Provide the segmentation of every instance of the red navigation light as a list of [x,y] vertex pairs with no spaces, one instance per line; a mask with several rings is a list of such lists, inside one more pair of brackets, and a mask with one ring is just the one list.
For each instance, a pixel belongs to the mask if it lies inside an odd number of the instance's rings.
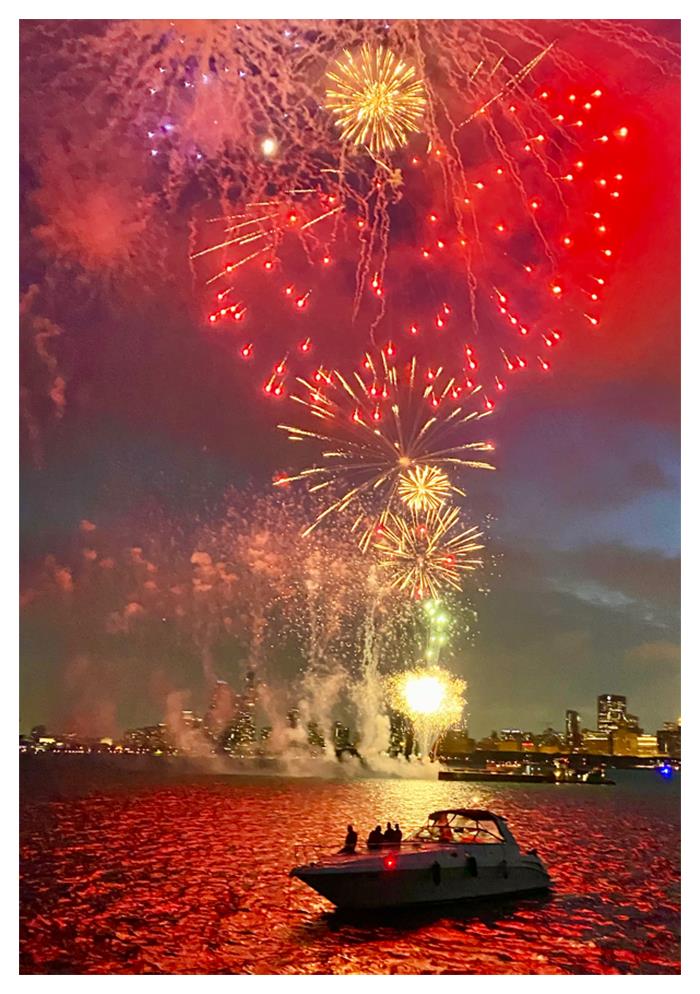
[[397,861],[395,856],[391,855],[387,855],[383,860],[384,868],[387,870],[391,870],[395,869],[397,865]]

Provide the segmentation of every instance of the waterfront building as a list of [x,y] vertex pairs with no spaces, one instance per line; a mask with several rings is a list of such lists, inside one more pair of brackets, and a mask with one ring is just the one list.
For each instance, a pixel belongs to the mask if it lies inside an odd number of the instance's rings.
[[479,751],[488,751],[496,748],[495,744],[498,740],[498,733],[493,729],[489,736],[487,736],[477,741],[476,748]]
[[256,711],[258,691],[256,675],[254,669],[249,669],[244,676],[244,692],[238,695],[229,690],[227,694],[220,688],[221,701],[226,701],[226,706],[230,713],[229,720],[225,723],[219,739],[221,745],[225,751],[238,756],[249,756],[256,751],[258,744],[258,734],[256,718]]
[[585,753],[589,753],[593,755],[610,755],[610,736],[608,732],[584,730],[582,734],[582,742],[581,751]]
[[502,740],[515,740],[519,742],[528,737],[527,734],[518,728],[504,728],[498,733],[498,737]]
[[567,709],[565,716],[565,740],[567,748],[571,751],[578,750],[581,746],[582,740],[580,715],[578,711],[571,709]]
[[469,737],[468,730],[466,723],[460,722],[448,729],[441,737],[437,746],[437,752],[439,756],[446,758],[462,758],[474,751],[476,744],[474,739]]
[[617,756],[638,756],[638,743],[639,737],[638,733],[629,728],[621,727],[613,730],[610,734],[610,750],[612,755]]
[[522,736],[514,737],[505,737],[501,734],[495,739],[490,740],[492,744],[485,747],[494,751],[505,752],[519,752],[522,750],[523,742]]
[[204,727],[208,733],[218,744],[221,740],[223,735],[233,719],[235,710],[235,696],[227,681],[217,680],[207,712],[203,720]]
[[[534,736],[533,741],[534,749],[539,752],[554,754],[563,751],[564,745],[563,739],[559,732],[549,726],[540,734]],[[524,742],[525,749],[527,747]]]
[[641,758],[652,758],[658,756],[658,744],[656,735],[648,734],[639,734],[637,737],[637,755]]
[[187,730],[194,731],[198,730],[203,727],[204,718],[193,711],[188,709],[183,709],[180,713],[178,723]]
[[627,699],[624,695],[604,694],[597,697],[597,730],[602,733],[609,733],[619,727],[627,724]]
[[522,749],[530,749],[534,748],[534,737],[531,732],[527,732],[517,728],[505,728],[500,731],[496,737],[496,743],[495,748],[501,751],[519,751]]
[[663,728],[657,731],[656,736],[659,753],[674,758],[681,758],[681,725],[680,720],[677,721],[665,722]]
[[413,727],[409,718],[398,711],[390,710],[389,713],[390,729],[389,742],[389,754],[393,756],[403,755],[407,757],[412,753],[414,742]]
[[140,753],[160,754],[172,751],[172,745],[164,722],[159,724],[126,730],[123,737],[123,744],[125,751]]
[[234,695],[232,700],[233,718],[226,725],[221,735],[221,745],[226,752],[240,756],[250,755],[255,750],[257,739],[257,731],[255,721],[255,701],[246,694]]

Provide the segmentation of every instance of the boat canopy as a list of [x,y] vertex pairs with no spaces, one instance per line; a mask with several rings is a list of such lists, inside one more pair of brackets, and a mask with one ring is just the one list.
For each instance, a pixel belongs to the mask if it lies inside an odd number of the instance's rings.
[[506,826],[503,818],[483,809],[445,809],[431,813],[426,824],[411,837],[416,841],[420,841],[480,844],[500,844],[512,841],[512,837]]

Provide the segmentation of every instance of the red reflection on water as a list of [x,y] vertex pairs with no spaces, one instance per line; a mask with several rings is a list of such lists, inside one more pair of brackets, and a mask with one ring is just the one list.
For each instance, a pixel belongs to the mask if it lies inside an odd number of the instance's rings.
[[[66,796],[65,760],[51,760],[53,784],[47,789],[45,763],[25,772],[22,803],[21,884],[21,959],[23,973],[171,973],[340,974],[493,973],[497,974],[624,973],[675,973],[679,971],[679,811],[677,785],[658,784],[650,773],[619,775],[617,788],[485,785],[389,780],[336,781],[198,777],[176,779],[135,774],[107,788],[99,772],[100,791],[82,797],[89,784],[81,772],[72,796]],[[395,914],[363,922],[342,920],[323,899],[286,874],[300,859],[299,846],[341,844],[349,820],[362,832],[391,817],[409,829],[438,806],[486,805],[506,815],[520,844],[538,849],[556,883],[554,897]],[[55,798],[57,774],[62,797]]]

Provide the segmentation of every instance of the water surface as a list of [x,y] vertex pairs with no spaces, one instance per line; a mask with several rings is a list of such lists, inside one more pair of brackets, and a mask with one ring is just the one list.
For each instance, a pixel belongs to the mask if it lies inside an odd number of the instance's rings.
[[[679,972],[680,817],[678,776],[667,782],[651,771],[614,771],[617,787],[448,783],[431,780],[336,780],[200,775],[174,770],[127,771],[97,766],[86,757],[41,757],[22,760],[21,839],[21,969],[23,973],[470,974],[662,974]],[[344,919],[323,899],[287,873],[313,846],[341,845],[346,824],[352,820],[363,836],[378,822],[399,821],[405,830],[422,822],[431,810],[454,806],[481,806],[506,815],[517,840],[525,848],[536,847],[557,886],[551,896]]]

